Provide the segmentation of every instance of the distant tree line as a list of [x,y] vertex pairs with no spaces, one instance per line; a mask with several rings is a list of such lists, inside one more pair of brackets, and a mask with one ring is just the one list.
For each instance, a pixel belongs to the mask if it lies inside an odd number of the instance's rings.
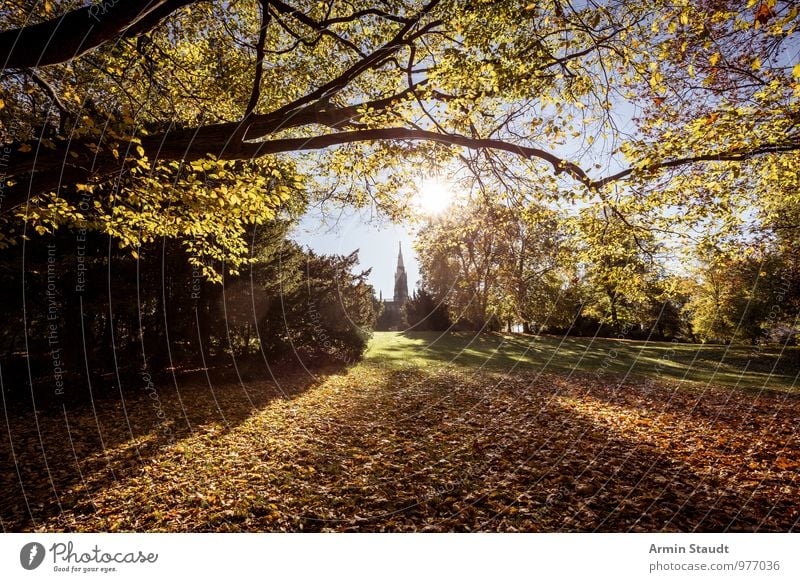
[[434,306],[441,312],[434,329],[467,329],[475,331],[511,330],[589,336],[724,343],[797,342],[800,306],[800,247],[795,240],[797,224],[781,214],[792,226],[774,230],[778,235],[724,246],[698,245],[691,250],[692,265],[671,265],[655,232],[629,224],[624,215],[596,208],[585,208],[567,218],[548,208],[527,207],[524,211],[479,197],[424,225],[416,241],[421,265],[421,289],[406,309],[414,322],[426,321],[416,313],[432,313]]

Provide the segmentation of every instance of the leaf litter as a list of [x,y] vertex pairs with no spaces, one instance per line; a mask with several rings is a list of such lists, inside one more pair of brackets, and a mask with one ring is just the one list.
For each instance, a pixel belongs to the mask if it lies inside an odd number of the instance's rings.
[[2,447],[4,496],[0,506],[5,531],[791,531],[800,516],[799,450],[800,402],[797,395],[737,392],[729,388],[700,389],[632,381],[621,384],[588,375],[501,374],[455,367],[395,369],[366,364],[313,380],[296,374],[274,382],[215,382],[213,395],[202,381],[180,385],[181,400],[165,388],[160,392],[167,424],[158,422],[146,396],[97,403],[97,417],[90,407],[38,411],[39,434],[31,412],[11,413]]

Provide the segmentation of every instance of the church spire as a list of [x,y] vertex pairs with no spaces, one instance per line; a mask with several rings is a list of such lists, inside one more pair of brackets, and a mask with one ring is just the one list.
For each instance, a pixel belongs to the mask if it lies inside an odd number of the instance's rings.
[[398,261],[395,276],[394,301],[397,302],[404,303],[408,298],[408,292],[407,277],[404,266],[403,261],[401,244],[399,244]]

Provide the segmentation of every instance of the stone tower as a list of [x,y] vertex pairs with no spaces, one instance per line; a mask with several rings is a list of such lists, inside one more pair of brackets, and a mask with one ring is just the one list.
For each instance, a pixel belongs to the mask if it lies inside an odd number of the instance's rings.
[[399,250],[395,277],[394,296],[393,301],[401,305],[404,304],[408,298],[408,292],[407,277],[404,266],[401,245],[399,242]]
[[383,306],[383,310],[376,323],[376,330],[385,331],[399,331],[407,328],[405,311],[405,307],[409,297],[408,290],[407,276],[404,265],[402,253],[402,247],[399,248],[394,284],[394,297],[390,300],[384,300],[381,292],[379,301],[380,300]]

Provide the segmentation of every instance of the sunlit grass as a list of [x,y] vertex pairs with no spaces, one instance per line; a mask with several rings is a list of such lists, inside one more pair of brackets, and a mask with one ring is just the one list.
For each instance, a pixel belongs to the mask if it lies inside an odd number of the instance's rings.
[[624,340],[500,334],[475,335],[465,333],[410,332],[376,332],[366,356],[367,362],[400,367],[450,365],[489,369],[494,371],[531,370],[565,373],[575,372],[588,373],[601,377],[622,376],[651,379],[668,382],[708,383],[754,390],[798,391],[797,384],[800,356],[798,348],[773,346],[758,349],[751,346],[722,346]]

